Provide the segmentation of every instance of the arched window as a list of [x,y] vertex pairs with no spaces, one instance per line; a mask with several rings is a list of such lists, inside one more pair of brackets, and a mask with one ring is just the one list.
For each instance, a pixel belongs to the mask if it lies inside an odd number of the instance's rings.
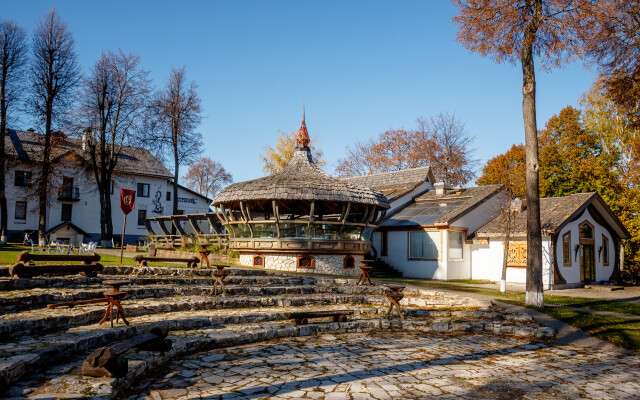
[[587,221],[586,221],[581,224],[580,225],[579,229],[580,235],[580,239],[594,239],[594,230],[592,225]]
[[265,266],[265,257],[262,255],[255,255],[253,258],[253,266],[256,267],[264,268]]
[[302,256],[297,257],[297,268],[312,269],[314,269],[314,258],[310,256],[306,255]]
[[355,260],[353,256],[345,256],[344,261],[344,268],[346,269],[350,269],[355,267]]

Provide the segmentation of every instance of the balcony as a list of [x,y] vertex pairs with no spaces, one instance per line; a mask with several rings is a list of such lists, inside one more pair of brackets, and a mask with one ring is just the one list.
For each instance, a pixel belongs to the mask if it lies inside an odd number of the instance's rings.
[[57,199],[60,201],[78,201],[79,199],[79,188],[77,187],[63,187],[58,190],[58,194]]

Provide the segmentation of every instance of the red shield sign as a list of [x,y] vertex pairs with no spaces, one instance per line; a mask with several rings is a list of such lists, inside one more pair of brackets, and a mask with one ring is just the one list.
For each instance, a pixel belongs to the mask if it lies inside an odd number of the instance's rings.
[[120,189],[121,193],[120,200],[120,207],[125,215],[131,212],[135,207],[135,197],[136,191],[128,189]]

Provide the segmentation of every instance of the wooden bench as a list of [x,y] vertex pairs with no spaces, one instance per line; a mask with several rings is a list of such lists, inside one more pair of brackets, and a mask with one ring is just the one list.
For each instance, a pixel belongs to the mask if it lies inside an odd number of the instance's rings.
[[162,257],[152,256],[136,255],[133,259],[136,261],[139,267],[148,265],[148,262],[184,262],[188,268],[196,268],[201,260],[197,256],[189,257],[175,257],[177,258],[169,257]]
[[308,319],[313,318],[319,318],[332,317],[334,322],[344,322],[348,320],[348,316],[354,314],[354,310],[329,310],[325,311],[317,311],[299,312],[287,313],[287,319],[291,319],[297,325],[305,325],[308,323]]
[[[25,277],[30,277],[50,273],[77,273],[89,277],[94,277],[103,270],[103,266],[98,263],[100,256],[96,254],[83,255],[31,254],[26,251],[22,251],[17,257],[18,263],[9,268],[9,275],[20,278]],[[36,265],[35,262],[44,262],[42,261],[53,262],[78,262],[81,264],[52,264],[52,263]]]
[[134,348],[140,349],[140,350],[165,352],[170,350],[172,346],[171,341],[166,339],[167,331],[157,327],[154,327],[149,334],[143,334],[111,345],[107,347],[101,347],[94,351],[82,364],[82,375],[86,376],[105,377],[121,377],[125,376],[128,370],[128,362],[124,359],[119,359],[121,355]]

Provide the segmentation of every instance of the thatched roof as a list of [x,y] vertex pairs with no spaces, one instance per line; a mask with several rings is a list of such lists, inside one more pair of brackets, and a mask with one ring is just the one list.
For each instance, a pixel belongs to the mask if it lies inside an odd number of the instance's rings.
[[258,200],[320,200],[357,203],[373,205],[388,208],[389,204],[386,198],[378,191],[333,177],[323,171],[314,163],[308,147],[297,147],[290,164],[278,172],[263,178],[232,184],[221,191],[213,200],[213,205],[237,201]]
[[[596,192],[589,192],[585,193],[577,193],[561,197],[540,198],[540,215],[542,231],[548,234],[554,234],[560,232],[565,225],[579,215],[592,203],[598,212],[602,215],[610,226],[623,238],[629,237],[629,233],[617,217],[613,214],[608,206]],[[476,231],[475,235],[478,237],[500,237],[504,235],[504,216],[500,215]],[[511,236],[526,236],[527,212],[523,210],[514,215],[512,219],[511,230]]]
[[[167,178],[173,178],[172,174],[146,149],[128,146],[123,146],[115,169],[115,173],[151,176]],[[7,156],[23,163],[35,163],[40,161],[43,156],[45,135],[35,132],[8,130],[4,138]],[[90,155],[82,150],[82,140],[66,137],[60,137],[52,148],[51,159],[55,160],[66,156],[70,156],[88,166],[90,165]]]
[[489,198],[497,194],[503,189],[503,185],[485,185],[481,186],[465,188],[456,190],[447,190],[443,195],[438,195],[435,190],[430,191],[414,199],[413,203],[401,209],[397,212],[389,216],[381,223],[381,227],[417,226],[426,227],[430,227],[447,226],[485,202]]

